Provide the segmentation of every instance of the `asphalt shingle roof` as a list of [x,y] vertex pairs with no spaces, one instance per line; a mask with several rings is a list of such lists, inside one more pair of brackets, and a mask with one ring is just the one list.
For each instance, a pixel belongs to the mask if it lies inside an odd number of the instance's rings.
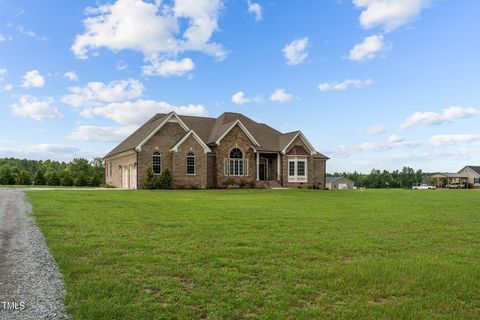
[[[260,145],[255,147],[257,150],[264,151],[279,152],[283,150],[300,131],[296,131],[287,133],[282,133],[271,127],[263,123],[259,123],[239,113],[226,112],[217,118],[186,116],[179,115],[179,118],[192,130],[208,145],[213,145],[238,119],[242,123]],[[105,157],[111,156],[134,149],[158,127],[166,118],[170,114],[157,114],[148,121],[106,155]],[[327,157],[317,152],[314,156],[325,158]]]

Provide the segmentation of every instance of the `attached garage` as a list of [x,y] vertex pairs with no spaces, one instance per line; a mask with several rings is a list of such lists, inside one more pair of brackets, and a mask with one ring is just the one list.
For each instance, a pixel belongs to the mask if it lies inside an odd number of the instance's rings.
[[351,180],[347,178],[343,177],[327,177],[326,180],[326,188],[330,190],[350,190],[354,188],[354,182]]

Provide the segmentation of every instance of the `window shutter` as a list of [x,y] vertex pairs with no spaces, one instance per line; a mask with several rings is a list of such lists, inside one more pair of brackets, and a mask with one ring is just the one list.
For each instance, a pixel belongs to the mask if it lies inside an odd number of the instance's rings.
[[225,160],[224,165],[224,172],[225,176],[228,176],[229,169],[228,166],[228,160]]
[[248,176],[248,160],[245,160],[245,173],[244,171],[245,174],[243,175]]

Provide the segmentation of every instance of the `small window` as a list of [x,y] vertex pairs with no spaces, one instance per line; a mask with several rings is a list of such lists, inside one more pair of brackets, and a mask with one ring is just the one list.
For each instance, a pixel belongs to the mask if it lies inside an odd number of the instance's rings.
[[195,155],[192,153],[188,153],[187,156],[187,160],[186,158],[187,164],[187,175],[195,175]]
[[480,178],[474,178],[474,184],[480,184]]
[[305,175],[305,161],[298,161],[297,164],[297,176],[299,176],[304,177]]
[[289,161],[289,176],[295,176],[295,162],[293,161]]
[[241,159],[243,158],[243,154],[241,150],[237,148],[234,148],[230,153],[230,158],[233,159]]
[[161,167],[162,163],[161,154],[158,152],[154,152],[153,155],[153,173],[156,174],[161,174]]
[[109,171],[109,175],[111,178],[112,174],[112,163],[110,162],[108,162]]

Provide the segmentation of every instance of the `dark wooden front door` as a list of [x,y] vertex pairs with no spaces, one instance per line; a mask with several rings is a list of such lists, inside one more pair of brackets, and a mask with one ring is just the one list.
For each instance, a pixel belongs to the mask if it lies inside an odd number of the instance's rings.
[[262,181],[267,181],[268,179],[268,159],[264,158],[260,158],[259,169],[259,179]]

